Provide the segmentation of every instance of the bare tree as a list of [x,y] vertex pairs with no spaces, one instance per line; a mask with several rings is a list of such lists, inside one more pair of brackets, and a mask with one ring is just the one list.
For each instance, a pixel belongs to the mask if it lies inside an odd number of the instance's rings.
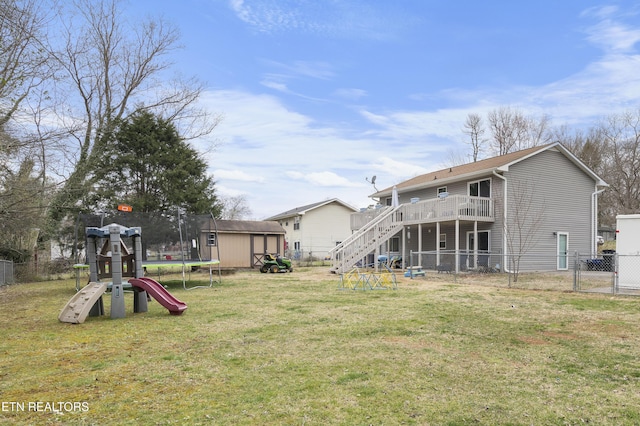
[[0,225],[3,237],[1,245],[4,255],[10,255],[4,251],[26,250],[21,253],[26,257],[34,247],[33,236],[38,237],[38,231],[46,227],[45,214],[48,197],[45,181],[44,156],[40,150],[43,140],[29,127],[27,117],[29,102],[36,98],[46,99],[46,83],[52,79],[54,70],[50,55],[43,45],[55,0],[0,0]]
[[248,204],[245,196],[241,195],[237,196],[233,196],[223,200],[223,207],[222,218],[229,220],[241,220],[246,218],[251,215],[251,210]]
[[552,137],[550,126],[551,121],[549,115],[544,115],[538,118],[531,116],[525,116],[521,111],[507,107],[501,107],[488,113],[489,128],[492,138],[491,145],[495,155],[503,155],[515,151],[535,146],[549,142]]
[[483,126],[482,119],[479,114],[471,113],[467,115],[467,117],[463,128],[463,132],[470,137],[468,142],[472,149],[472,157],[474,162],[476,162],[484,149],[484,146],[487,140],[484,136],[485,130]]
[[22,103],[34,88],[40,85],[47,76],[45,69],[49,59],[48,54],[42,48],[40,41],[43,36],[43,30],[46,25],[47,17],[39,0],[0,0],[0,127],[5,126],[19,108]]
[[562,144],[566,148],[575,155],[592,170],[597,173],[602,172],[604,150],[603,143],[603,136],[600,130],[596,126],[586,130],[579,129],[575,130],[565,125],[553,129],[551,133],[551,139]]
[[535,196],[538,187],[535,183],[514,180],[510,180],[508,200],[503,200],[503,207],[508,204],[508,215],[502,229],[505,234],[509,271],[512,275],[515,283],[517,282],[521,268],[521,263],[523,259],[534,247],[538,242],[540,235],[539,228],[544,223],[545,211],[544,200]]
[[178,48],[179,32],[171,25],[161,20],[145,20],[129,26],[122,16],[119,0],[78,0],[60,17],[64,30],[64,40],[61,46],[52,46],[57,61],[64,70],[68,85],[60,88],[69,91],[70,102],[62,115],[66,118],[75,117],[69,128],[77,148],[72,172],[54,201],[54,215],[59,218],[66,210],[78,207],[78,202],[86,191],[93,168],[99,166],[102,149],[117,122],[140,109],[147,109],[175,123],[183,135],[182,122],[196,136],[210,133],[218,123],[220,117],[211,117],[204,111],[197,108],[196,101],[204,88],[197,80],[178,81],[171,85],[163,84],[158,80],[171,65],[166,56]]
[[537,146],[549,143],[553,140],[553,132],[551,126],[551,118],[548,114],[544,114],[539,117],[530,116],[526,117],[528,130],[528,140],[526,144],[528,146],[523,146],[522,148]]
[[24,105],[31,95],[41,90],[44,82],[51,77],[50,58],[42,44],[48,19],[46,4],[39,0],[0,0],[0,132],[4,133],[4,137],[0,137],[0,164],[16,173],[25,157],[32,158],[31,153],[25,154],[32,146],[33,139],[22,137],[16,126],[24,120],[17,118],[22,114]]
[[441,164],[441,168],[446,168],[458,166],[469,163],[469,157],[465,150],[459,149],[448,149],[444,158]]
[[610,116],[597,127],[604,142],[602,149],[604,163],[602,167],[604,178],[610,185],[611,202],[616,204],[618,214],[635,213],[640,211],[640,108],[634,112],[627,112]]
[[524,118],[521,113],[512,111],[510,107],[503,107],[490,111],[488,115],[489,128],[492,136],[492,146],[493,150],[496,155],[503,155],[515,150],[514,147],[517,147],[526,133],[526,126]]

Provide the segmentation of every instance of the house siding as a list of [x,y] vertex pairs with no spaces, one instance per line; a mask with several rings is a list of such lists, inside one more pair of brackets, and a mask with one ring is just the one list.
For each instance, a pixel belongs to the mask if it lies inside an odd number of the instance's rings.
[[[568,254],[570,263],[574,252],[589,253],[591,246],[591,195],[595,190],[595,182],[565,156],[556,150],[549,150],[511,166],[505,176],[508,180],[508,219],[510,228],[516,226],[514,215],[518,198],[517,191],[530,191],[531,209],[530,223],[525,223],[525,234],[533,232],[534,238],[531,244],[525,244],[526,248],[525,260],[521,266],[521,270],[544,270],[555,269],[557,250],[557,236],[553,233],[566,232],[569,236]],[[542,220],[538,223],[532,223],[538,213],[542,215]]]

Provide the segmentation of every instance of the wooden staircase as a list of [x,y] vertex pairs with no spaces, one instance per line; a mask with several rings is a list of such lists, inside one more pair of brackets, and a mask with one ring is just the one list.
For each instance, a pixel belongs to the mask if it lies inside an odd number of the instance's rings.
[[353,234],[334,248],[331,253],[333,263],[331,271],[338,274],[341,274],[348,271],[360,261],[364,262],[367,256],[403,229],[402,213],[402,206],[394,208],[390,208]]

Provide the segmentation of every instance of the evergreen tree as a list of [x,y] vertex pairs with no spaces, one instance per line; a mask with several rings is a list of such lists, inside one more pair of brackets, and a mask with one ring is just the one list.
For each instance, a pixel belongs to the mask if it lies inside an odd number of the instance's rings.
[[99,209],[113,209],[116,205],[123,203],[131,205],[136,212],[159,212],[181,207],[191,214],[206,214],[212,212],[219,217],[221,207],[216,197],[213,178],[206,174],[207,165],[196,150],[189,146],[180,136],[174,125],[169,121],[145,111],[141,111],[118,123],[114,132],[102,149],[93,173],[93,188],[90,202]]

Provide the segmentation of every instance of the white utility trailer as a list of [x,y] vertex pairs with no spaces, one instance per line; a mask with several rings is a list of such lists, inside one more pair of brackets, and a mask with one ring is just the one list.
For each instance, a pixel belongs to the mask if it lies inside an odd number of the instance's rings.
[[617,222],[616,231],[616,256],[618,260],[616,271],[617,287],[640,289],[640,214],[631,214],[629,215],[618,215],[616,218]]

